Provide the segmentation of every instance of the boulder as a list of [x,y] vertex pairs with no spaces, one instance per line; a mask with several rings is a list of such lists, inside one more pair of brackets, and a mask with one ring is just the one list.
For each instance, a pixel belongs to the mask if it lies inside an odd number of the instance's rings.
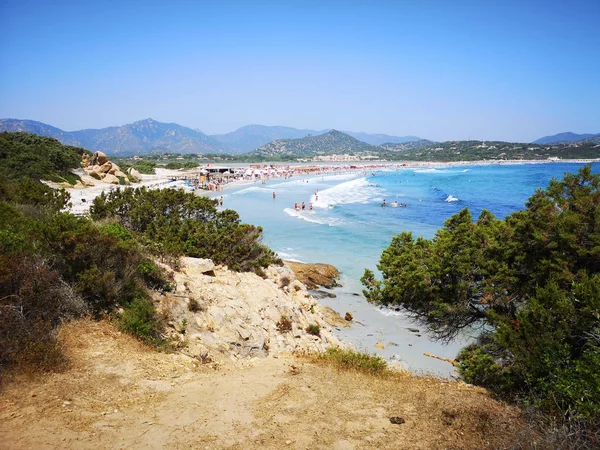
[[142,180],[140,179],[142,178],[140,172],[138,171],[134,168],[131,167],[127,169],[127,174],[128,174],[138,180]]
[[103,182],[113,184],[119,184],[119,179],[114,175],[107,173],[106,173],[102,179]]
[[108,157],[102,152],[98,151],[93,154],[93,155],[91,159],[91,165],[102,165],[107,162],[108,162]]
[[353,320],[353,316],[351,312],[346,312],[345,317],[344,317],[346,321],[350,321],[349,322]]
[[292,269],[296,277],[296,279],[305,284],[308,289],[315,289],[320,286],[328,288],[332,288],[338,286],[339,272],[335,267],[329,264],[316,263],[314,264],[301,263],[293,261],[285,261],[285,264]]
[[109,173],[112,168],[112,163],[108,161],[101,165],[98,171],[104,173]]
[[328,325],[335,327],[350,327],[349,323],[341,317],[339,313],[327,306],[320,307],[323,318]]

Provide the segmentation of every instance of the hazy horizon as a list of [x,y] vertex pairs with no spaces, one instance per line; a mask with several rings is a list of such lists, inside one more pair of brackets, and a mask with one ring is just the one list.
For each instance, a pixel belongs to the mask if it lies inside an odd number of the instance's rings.
[[440,141],[466,139],[530,142],[541,137],[563,132],[600,133],[599,31],[600,2],[591,0],[570,2],[506,1],[494,5],[472,1],[387,4],[383,2],[252,2],[199,2],[107,1],[90,4],[6,0],[0,6],[4,27],[0,34],[0,117],[36,120],[68,131],[122,125],[150,117],[161,122],[172,122],[210,134],[226,133],[246,125],[257,124],[319,130],[330,129],[404,136],[410,135]]

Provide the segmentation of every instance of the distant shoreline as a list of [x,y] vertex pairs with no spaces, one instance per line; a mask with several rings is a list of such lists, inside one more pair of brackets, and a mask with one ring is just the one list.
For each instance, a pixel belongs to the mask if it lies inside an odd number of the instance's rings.
[[[600,163],[600,159],[571,159],[567,160],[491,160],[439,162],[429,161],[372,161],[342,162],[335,164],[328,162],[320,162],[287,164],[280,162],[266,162],[258,164],[241,164],[237,163],[233,165],[211,163],[215,167],[239,167],[262,166],[285,167],[293,170],[292,177],[297,178],[303,176],[314,176],[317,168],[322,169],[324,175],[330,175],[355,171],[371,171],[391,168],[400,169],[408,169],[422,167],[440,167],[510,165],[534,165],[564,163],[579,164]],[[112,184],[105,184],[95,181],[95,186],[87,187],[67,188],[66,191],[70,193],[73,206],[69,209],[73,214],[82,215],[87,213],[95,197],[102,193],[123,187],[137,188],[142,187],[162,189],[171,187],[178,188],[171,180],[172,176],[185,174],[186,172],[157,168],[157,173],[153,175],[142,175],[142,182],[128,186],[120,186]],[[196,195],[215,195],[248,184],[254,184],[262,180],[258,178],[253,180],[236,180],[224,185],[222,191],[198,190],[194,191]],[[280,180],[284,178],[270,178],[266,181],[274,181]],[[194,173],[192,169],[186,173]]]

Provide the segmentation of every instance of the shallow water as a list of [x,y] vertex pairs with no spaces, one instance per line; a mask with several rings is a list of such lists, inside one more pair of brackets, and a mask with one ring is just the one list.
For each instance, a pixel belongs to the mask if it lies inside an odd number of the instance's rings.
[[[399,362],[413,372],[450,376],[456,373],[450,364],[424,356],[423,351],[451,359],[473,336],[465,335],[446,346],[429,338],[420,325],[412,323],[404,313],[380,309],[367,303],[361,293],[362,288],[359,280],[366,267],[375,270],[380,254],[389,244],[393,235],[407,230],[430,239],[448,218],[467,206],[475,219],[484,208],[500,218],[520,209],[537,188],[544,188],[552,177],[561,178],[565,172],[576,172],[583,164],[567,163],[467,166],[359,171],[319,176],[299,176],[286,180],[269,180],[265,186],[259,182],[230,188],[224,193],[215,194],[224,196],[224,207],[236,210],[245,222],[263,226],[264,242],[285,259],[334,264],[341,272],[341,287],[333,290],[337,297],[318,300],[343,314],[347,311],[352,312],[356,323],[348,329],[340,329],[337,333],[363,351],[380,354],[390,361]],[[294,204],[305,201],[306,211],[294,211]],[[408,206],[391,207],[393,200]],[[600,172],[600,164],[594,163],[593,172]],[[420,333],[412,332],[407,328],[418,328]],[[309,203],[313,202],[313,210],[309,211]],[[374,348],[378,342],[384,349]],[[388,206],[381,207],[384,198]],[[274,191],[277,199],[271,198]]]

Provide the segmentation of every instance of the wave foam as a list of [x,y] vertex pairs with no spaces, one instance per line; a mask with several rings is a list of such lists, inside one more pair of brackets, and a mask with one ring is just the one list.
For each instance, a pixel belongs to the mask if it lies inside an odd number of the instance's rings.
[[261,187],[257,186],[252,186],[232,193],[232,195],[242,195],[254,192],[267,191],[271,192],[274,190],[270,188]]
[[450,193],[445,200],[445,202],[454,202],[459,201],[459,198],[457,198],[453,196]]
[[339,226],[343,225],[343,221],[339,219],[331,217],[324,217],[316,215],[314,211],[297,211],[292,208],[285,208],[284,212],[290,216],[302,220],[313,223],[331,226]]
[[315,194],[310,197],[314,208],[326,208],[330,209],[337,205],[357,203],[368,204],[376,198],[381,195],[381,191],[370,186],[366,178],[359,178],[339,184],[333,187],[323,190],[318,193],[318,201]]

